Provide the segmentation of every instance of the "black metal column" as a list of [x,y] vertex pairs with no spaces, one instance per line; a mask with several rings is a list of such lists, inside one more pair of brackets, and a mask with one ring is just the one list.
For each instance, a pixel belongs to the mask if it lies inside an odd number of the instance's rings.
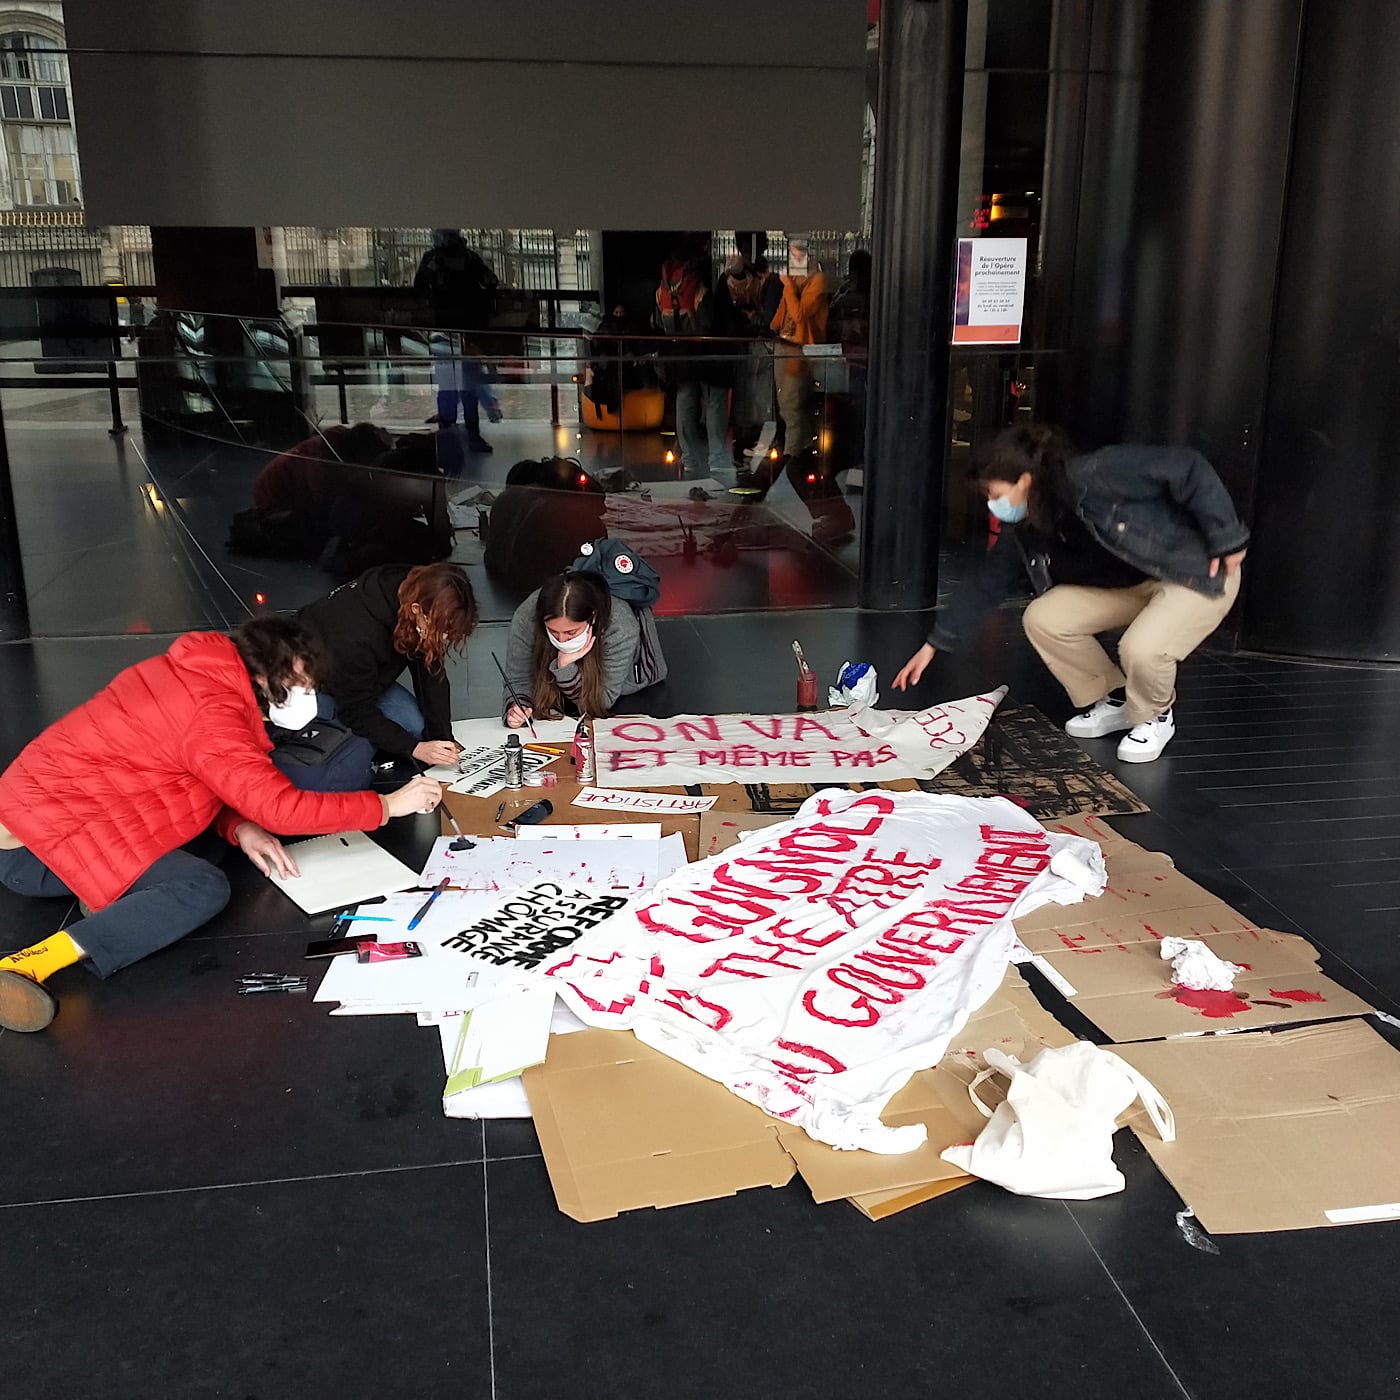
[[948,451],[947,413],[951,308],[967,15],[967,0],[883,0],[881,22],[873,231],[873,272],[862,543],[859,584],[860,606],[886,610],[914,610],[934,605],[937,590],[939,521]]
[[0,416],[0,641],[24,640],[31,636],[31,628],[20,548],[8,450],[2,414]]

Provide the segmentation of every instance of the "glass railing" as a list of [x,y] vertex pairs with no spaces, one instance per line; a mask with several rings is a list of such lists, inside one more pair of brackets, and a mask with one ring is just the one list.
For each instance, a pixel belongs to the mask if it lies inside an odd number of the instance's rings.
[[761,339],[671,339],[547,326],[464,334],[414,326],[218,316],[141,306],[122,321],[112,294],[113,325],[86,334],[90,354],[58,360],[28,326],[0,344],[0,387],[35,634],[87,635],[229,624],[252,611],[294,609],[377,563],[453,559],[467,568],[485,621],[505,621],[523,598],[600,536],[622,540],[662,576],[658,615],[690,616],[749,609],[848,606],[854,604],[864,427],[864,350]]

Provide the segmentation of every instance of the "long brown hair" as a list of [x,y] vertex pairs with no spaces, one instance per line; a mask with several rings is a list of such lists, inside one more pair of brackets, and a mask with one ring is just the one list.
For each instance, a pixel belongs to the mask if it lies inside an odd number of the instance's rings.
[[1052,533],[1070,507],[1067,497],[1064,464],[1077,453],[1074,445],[1062,430],[1049,424],[1032,424],[1006,428],[993,440],[988,457],[975,471],[975,480],[984,490],[987,482],[998,481],[1014,484],[1027,472],[1032,477],[1028,500],[1028,516],[1031,524],[1043,533]]
[[552,645],[545,624],[548,619],[563,617],[574,623],[591,622],[595,640],[593,646],[577,663],[580,677],[579,707],[582,714],[591,718],[603,717],[607,712],[604,689],[603,642],[610,620],[612,599],[606,583],[595,574],[567,571],[550,579],[539,590],[536,608],[536,622],[533,657],[533,696],[535,713],[543,717],[557,717],[563,713],[563,699],[549,667],[559,654]]
[[[478,623],[478,606],[466,574],[459,566],[447,562],[413,567],[397,591],[399,607],[394,633],[394,649],[406,656],[421,655],[430,674],[441,675],[448,651],[462,648]],[[422,634],[411,609],[415,603],[421,609],[423,624]]]

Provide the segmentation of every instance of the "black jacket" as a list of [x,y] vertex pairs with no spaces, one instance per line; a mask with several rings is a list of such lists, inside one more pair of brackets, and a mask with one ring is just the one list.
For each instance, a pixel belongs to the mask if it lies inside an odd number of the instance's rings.
[[432,676],[419,657],[406,658],[394,648],[393,635],[398,613],[398,590],[409,571],[408,565],[387,565],[373,568],[319,600],[301,609],[297,617],[323,641],[331,660],[331,675],[323,687],[335,700],[338,718],[351,730],[387,752],[409,757],[418,740],[380,714],[377,701],[408,667],[425,724],[424,740],[452,739],[450,685],[445,675]]
[[[1092,538],[1112,554],[1152,578],[1172,582],[1218,598],[1226,582],[1223,567],[1211,578],[1210,561],[1245,549],[1250,537],[1217,473],[1200,453],[1190,449],[1146,446],[1113,446],[1071,459],[1065,466],[1068,502]],[[976,573],[959,586],[936,619],[927,641],[939,650],[952,650],[975,629],[987,611],[1001,603],[1025,568],[1025,551],[1017,545],[1016,527],[1006,527]]]

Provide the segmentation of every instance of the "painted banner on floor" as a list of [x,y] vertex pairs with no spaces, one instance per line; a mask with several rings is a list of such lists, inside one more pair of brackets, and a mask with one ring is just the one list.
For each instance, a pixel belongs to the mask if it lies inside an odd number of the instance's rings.
[[[1011,918],[1049,901],[1071,903],[1103,889],[1103,859],[1096,845],[1080,837],[1050,834],[1009,800],[828,789],[809,798],[793,820],[752,833],[728,850],[677,871],[544,966],[568,1005],[590,1026],[631,1029],[640,1040],[724,1084],[741,1097],[834,1146],[897,1153],[914,1150],[926,1137],[922,1124],[889,1129],[879,1119],[886,1102],[915,1072],[938,1063],[955,1033],[1001,983],[1015,939]],[[1078,857],[1088,890],[1050,871],[1051,857],[1064,848]]]
[[686,715],[665,719],[630,717],[594,721],[598,787],[612,788],[785,781],[816,784],[932,777],[975,744],[1007,690],[1002,689],[914,712],[873,710],[771,715]]

